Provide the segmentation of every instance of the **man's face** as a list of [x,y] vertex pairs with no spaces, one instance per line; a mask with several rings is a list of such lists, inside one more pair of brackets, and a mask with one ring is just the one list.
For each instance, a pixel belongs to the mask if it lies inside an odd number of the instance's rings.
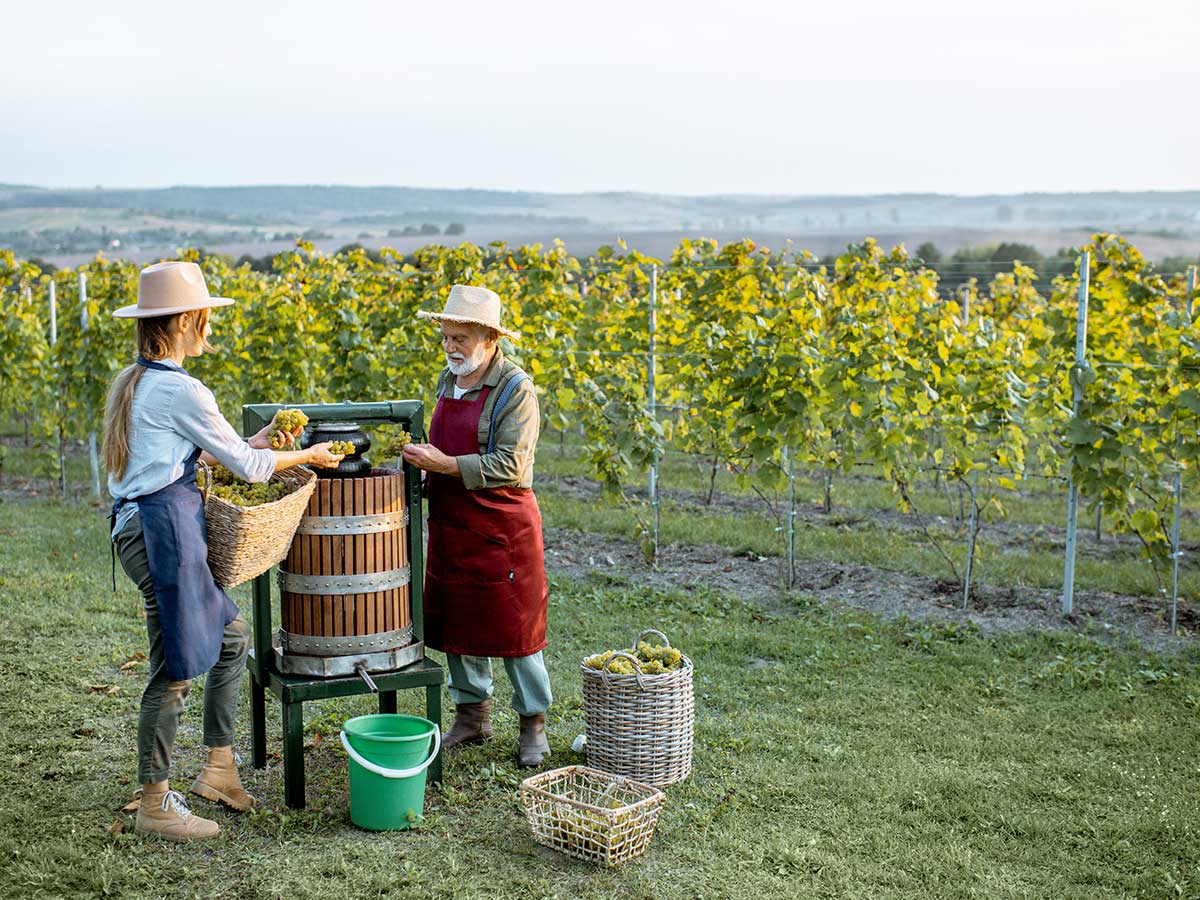
[[471,374],[486,360],[495,342],[489,339],[486,330],[472,325],[449,322],[442,322],[441,327],[444,350],[449,368],[455,376],[463,376]]

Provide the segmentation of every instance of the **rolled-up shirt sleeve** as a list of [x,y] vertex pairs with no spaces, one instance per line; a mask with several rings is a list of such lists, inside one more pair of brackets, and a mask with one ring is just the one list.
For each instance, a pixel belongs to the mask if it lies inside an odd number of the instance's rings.
[[252,448],[222,415],[210,390],[195,379],[188,381],[186,387],[178,393],[171,412],[176,429],[203,450],[209,453],[238,477],[250,483],[267,481],[275,470],[275,458],[273,450]]
[[528,476],[532,468],[540,425],[539,405],[532,381],[524,380],[493,424],[495,436],[494,452],[463,455],[456,457],[464,485],[469,490],[522,485],[530,480]]

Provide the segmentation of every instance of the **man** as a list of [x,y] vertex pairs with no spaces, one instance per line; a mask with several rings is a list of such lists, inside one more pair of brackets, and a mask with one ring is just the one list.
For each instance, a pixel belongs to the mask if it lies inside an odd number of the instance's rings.
[[403,458],[427,473],[429,538],[424,597],[425,643],[446,653],[456,717],[442,744],[445,749],[491,738],[492,658],[502,658],[513,688],[512,705],[521,718],[517,760],[522,767],[537,767],[550,752],[544,730],[545,715],[552,698],[543,655],[548,595],[540,514],[532,489],[532,472],[540,419],[537,397],[530,377],[504,357],[497,343],[501,335],[518,336],[500,325],[501,304],[498,295],[484,288],[453,285],[442,313],[419,312],[417,316],[439,321],[447,364],[437,383],[437,404],[430,423],[429,443],[407,445]]

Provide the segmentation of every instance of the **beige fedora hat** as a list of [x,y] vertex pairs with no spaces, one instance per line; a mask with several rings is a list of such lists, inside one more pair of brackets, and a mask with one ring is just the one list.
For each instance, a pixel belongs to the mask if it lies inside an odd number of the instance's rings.
[[422,310],[417,313],[418,317],[440,321],[449,321],[459,323],[471,323],[487,326],[515,340],[519,338],[518,334],[505,328],[500,325],[501,303],[499,295],[488,289],[480,287],[455,284],[452,287],[442,312],[436,313]]
[[180,261],[169,261],[153,264],[140,271],[137,303],[119,308],[112,314],[116,317],[129,318],[142,318],[169,315],[207,308],[227,306],[235,303],[233,299],[210,296],[202,271],[196,263]]

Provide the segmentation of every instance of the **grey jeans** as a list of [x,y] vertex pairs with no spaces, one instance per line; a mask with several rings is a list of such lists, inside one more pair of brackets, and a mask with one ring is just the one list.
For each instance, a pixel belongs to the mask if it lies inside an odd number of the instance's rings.
[[[143,594],[149,643],[149,680],[141,700],[137,738],[139,783],[146,784],[168,779],[176,734],[190,687],[190,681],[171,681],[167,674],[155,594],[150,572],[139,513],[134,515],[114,539],[116,552],[124,570]],[[240,615],[225,626],[219,659],[207,675],[203,707],[203,742],[210,747],[231,746],[241,682],[250,640],[250,627]]]

